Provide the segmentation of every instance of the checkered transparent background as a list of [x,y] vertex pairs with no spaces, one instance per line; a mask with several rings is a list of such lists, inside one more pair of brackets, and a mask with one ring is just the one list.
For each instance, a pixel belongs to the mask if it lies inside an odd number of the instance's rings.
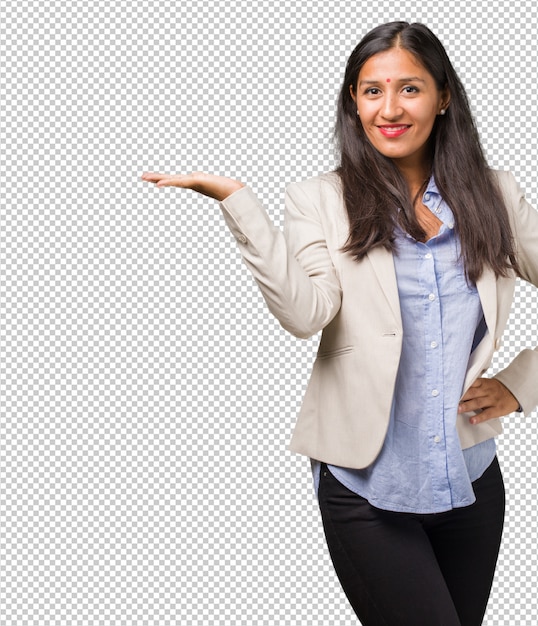
[[[268,314],[214,203],[187,191],[159,190],[138,180],[143,170],[186,171],[201,169],[242,178],[262,197],[272,218],[279,224],[284,186],[334,166],[331,138],[335,101],[347,56],[367,29],[396,18],[425,22],[439,35],[467,87],[491,165],[514,171],[530,200],[538,207],[536,58],[537,4],[531,0],[415,2],[233,0],[129,1],[0,0],[0,625],[18,625],[357,625],[340,588],[327,555],[306,459],[289,454],[286,447],[317,345],[288,336]],[[537,413],[527,418],[509,417],[498,448],[508,490],[508,514],[502,552],[485,624],[489,626],[538,624],[536,544]],[[536,345],[537,290],[519,285],[505,342],[492,371],[504,366],[520,349]]]

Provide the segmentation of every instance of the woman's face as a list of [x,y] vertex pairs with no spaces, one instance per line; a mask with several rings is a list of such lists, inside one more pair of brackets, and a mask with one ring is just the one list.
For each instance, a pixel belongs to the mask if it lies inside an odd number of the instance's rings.
[[401,169],[424,169],[427,165],[428,154],[427,143],[437,116],[448,106],[449,94],[438,90],[433,77],[411,53],[401,48],[393,48],[369,58],[360,71],[356,85],[350,85],[351,95],[356,104],[362,125],[369,140],[378,151],[387,157],[394,159]]

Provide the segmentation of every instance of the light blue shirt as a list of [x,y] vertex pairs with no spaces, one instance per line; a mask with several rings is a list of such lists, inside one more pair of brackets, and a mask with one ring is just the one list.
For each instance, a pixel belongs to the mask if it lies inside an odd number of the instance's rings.
[[[397,248],[394,258],[403,327],[403,343],[388,431],[382,450],[371,466],[361,470],[329,466],[330,471],[341,483],[379,508],[398,512],[435,513],[469,505],[475,501],[472,482],[480,477],[490,464],[496,453],[495,440],[491,439],[462,451],[456,428],[457,411],[470,354],[486,331],[483,313],[476,286],[466,282],[452,211],[442,199],[432,177],[422,201],[442,222],[438,234],[425,243],[418,242],[399,228],[395,232]],[[316,491],[319,483],[319,462],[314,461],[313,466]],[[358,401],[357,412],[369,410]]]

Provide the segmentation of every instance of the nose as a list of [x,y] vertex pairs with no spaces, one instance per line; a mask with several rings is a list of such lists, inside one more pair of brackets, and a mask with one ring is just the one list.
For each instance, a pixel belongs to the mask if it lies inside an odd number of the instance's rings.
[[391,92],[387,92],[384,97],[380,113],[385,119],[389,120],[393,120],[401,116],[402,112],[402,108],[400,105],[397,94]]

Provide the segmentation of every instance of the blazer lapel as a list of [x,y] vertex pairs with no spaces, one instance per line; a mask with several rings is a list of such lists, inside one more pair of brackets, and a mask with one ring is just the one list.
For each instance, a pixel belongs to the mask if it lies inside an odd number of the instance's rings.
[[489,268],[485,268],[481,276],[478,280],[476,284],[483,310],[486,323],[491,337],[495,337],[497,322],[497,284],[494,272]]
[[396,319],[401,323],[401,314],[396,275],[394,266],[394,262],[392,253],[381,246],[377,246],[369,251],[367,255],[390,307]]
[[494,272],[490,269],[486,267],[476,284],[481,302],[485,320],[488,331],[482,339],[470,357],[464,384],[464,392],[468,388],[475,379],[480,376],[489,363],[495,340],[497,321],[497,283]]

